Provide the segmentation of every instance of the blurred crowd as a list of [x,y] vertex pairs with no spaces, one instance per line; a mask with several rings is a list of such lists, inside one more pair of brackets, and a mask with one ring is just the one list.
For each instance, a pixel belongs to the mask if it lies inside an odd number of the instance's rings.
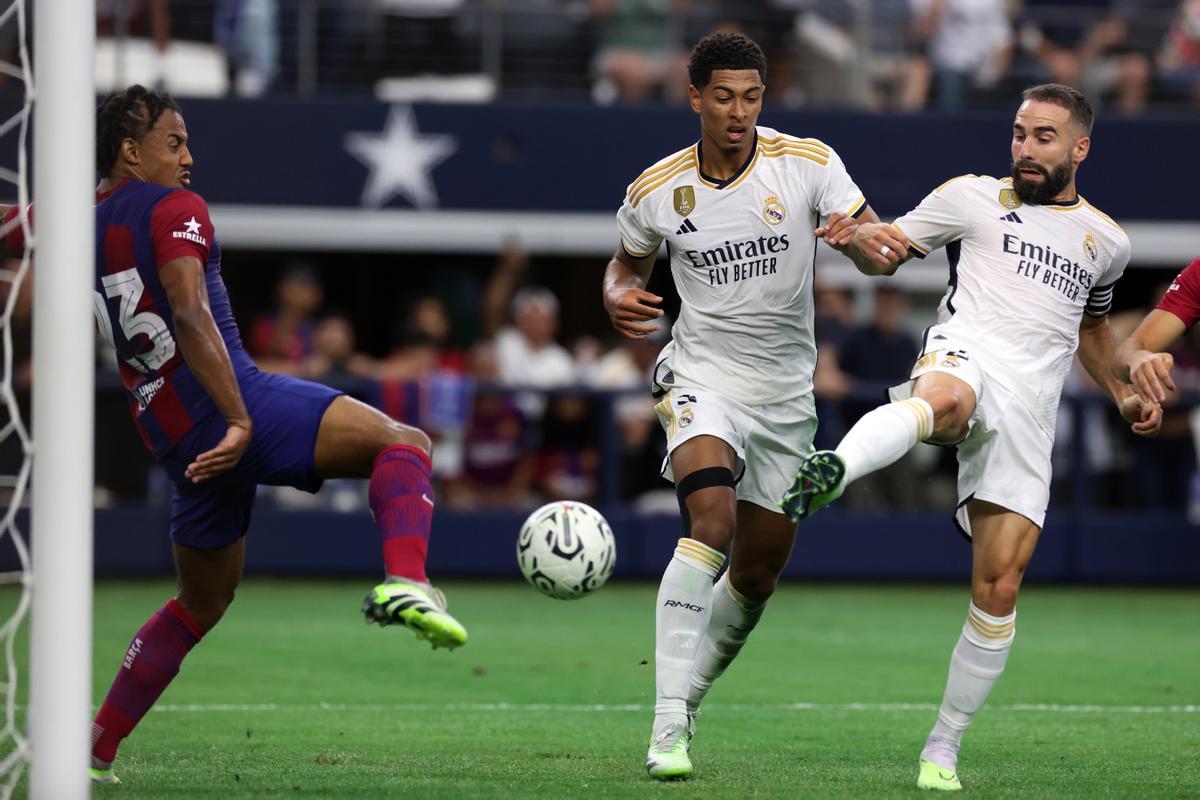
[[[554,498],[630,503],[643,510],[675,512],[673,488],[658,475],[666,452],[649,387],[656,356],[669,337],[668,323],[647,340],[626,340],[588,320],[564,337],[564,310],[556,293],[537,281],[547,277],[516,244],[508,246],[466,299],[432,290],[408,293],[376,342],[364,347],[358,329],[366,320],[328,304],[322,269],[301,260],[279,271],[270,297],[242,297],[234,304],[247,348],[261,368],[328,383],[430,433],[435,442],[435,469],[442,505],[455,509],[526,508]],[[1196,460],[1200,427],[1200,335],[1193,330],[1174,350],[1176,391],[1168,400],[1162,434],[1153,440],[1133,436],[1079,366],[1069,378],[1057,428],[1053,504],[1184,509],[1200,521],[1200,477]],[[814,382],[819,421],[816,447],[832,447],[861,415],[882,402],[887,388],[903,380],[919,352],[920,327],[932,319],[936,295],[913,293],[882,279],[856,291],[818,282],[814,289],[819,357]],[[96,477],[98,503],[138,502],[166,490],[134,432],[111,354],[98,344]],[[849,487],[843,506],[873,512],[943,509],[954,503],[956,470],[953,449],[922,445],[893,466]],[[15,260],[0,268],[0,303],[10,307],[15,397],[29,420],[31,282],[10,300]],[[314,497],[292,490],[267,490],[279,503],[311,507],[315,503],[346,510],[365,508],[365,487],[352,480]],[[1110,318],[1116,337],[1125,338],[1165,291],[1165,284],[1137,290],[1145,302],[1116,311]],[[0,467],[20,463],[19,443],[11,438],[0,445]]]
[[[502,96],[528,98],[589,96],[600,103],[684,102],[688,47],[713,30],[739,30],[756,38],[768,53],[770,101],[791,107],[808,104],[882,110],[958,109],[1010,105],[1015,88],[1051,80],[1079,87],[1100,106],[1132,114],[1151,106],[1200,105],[1200,0],[706,0],[171,0],[98,0],[102,42],[145,43],[152,56],[147,63],[164,65],[172,50],[207,46],[220,57],[176,62],[175,76],[184,71],[187,85],[171,87],[175,92],[231,93],[252,98],[266,93],[371,92],[386,99],[451,99],[485,101]],[[207,68],[219,73],[206,88],[196,77]],[[168,82],[174,74],[164,67],[157,77]],[[151,83],[155,76],[121,74]]]

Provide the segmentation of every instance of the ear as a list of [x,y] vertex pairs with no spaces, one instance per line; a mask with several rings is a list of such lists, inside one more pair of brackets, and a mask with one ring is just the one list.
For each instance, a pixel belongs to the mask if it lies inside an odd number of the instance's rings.
[[689,103],[694,113],[701,114],[701,91],[689,83],[688,92]]
[[1090,151],[1090,137],[1082,137],[1076,141],[1072,149],[1073,160],[1077,164],[1083,162],[1087,157]]
[[139,146],[137,141],[127,136],[120,145],[119,154],[122,160],[131,164],[140,164],[140,159]]

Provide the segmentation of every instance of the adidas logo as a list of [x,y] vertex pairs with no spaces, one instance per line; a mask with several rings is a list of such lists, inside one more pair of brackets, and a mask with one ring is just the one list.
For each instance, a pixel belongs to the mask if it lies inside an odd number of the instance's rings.
[[1018,223],[1022,223],[1023,222],[1020,218],[1015,212],[1012,212],[1000,218],[1002,221],[1006,221]]
[[698,230],[696,226],[689,219],[685,219],[684,223],[679,228],[676,232],[676,235],[680,235],[691,232],[697,232]]

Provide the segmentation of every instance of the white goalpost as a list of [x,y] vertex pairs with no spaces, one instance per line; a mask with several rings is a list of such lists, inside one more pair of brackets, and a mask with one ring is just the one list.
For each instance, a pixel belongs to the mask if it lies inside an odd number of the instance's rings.
[[94,280],[95,96],[94,84],[95,0],[34,0],[34,136],[35,266],[33,270],[33,468],[31,513],[33,564],[28,723],[31,766],[29,777],[30,797],[36,800],[71,800],[89,797],[92,637],[94,358],[92,298]]

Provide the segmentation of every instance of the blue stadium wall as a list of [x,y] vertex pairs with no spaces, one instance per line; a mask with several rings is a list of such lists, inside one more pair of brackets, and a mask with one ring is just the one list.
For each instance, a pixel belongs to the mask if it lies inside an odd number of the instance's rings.
[[[1165,513],[1051,512],[1027,577],[1032,582],[1200,585],[1200,528],[1188,524],[1182,515]],[[853,515],[833,509],[801,527],[786,576],[794,580],[870,580],[965,581],[970,572],[970,547],[954,528],[948,514]],[[299,512],[260,508],[255,513],[247,545],[248,574],[314,576],[376,575],[380,572],[379,539],[368,515],[318,511]],[[459,513],[436,511],[429,560],[430,573],[439,576],[519,579],[515,557],[516,537],[524,512]],[[97,511],[95,543],[96,573],[103,576],[155,576],[173,573],[166,508],[128,508]],[[635,514],[622,507],[605,508],[619,546],[615,575],[618,579],[650,579],[659,577],[680,533],[678,517]],[[16,558],[7,538],[0,543],[0,571],[16,569]],[[27,532],[28,515],[22,512],[17,521]]]
[[[514,106],[418,105],[411,107],[421,136],[452,136],[455,154],[432,169],[441,209],[614,211],[630,182],[655,161],[692,143],[698,136],[697,118],[687,109]],[[213,204],[359,206],[367,170],[346,148],[347,133],[377,134],[386,129],[391,106],[369,101],[272,101],[249,103],[190,99],[184,109],[196,160],[192,187]],[[794,135],[822,139],[836,148],[877,211],[888,216],[905,212],[945,179],[965,173],[1008,175],[1012,115],[991,113],[886,116],[815,111],[789,112],[766,110],[759,123]],[[1090,201],[1118,220],[1194,220],[1195,204],[1189,180],[1171,180],[1175,165],[1186,161],[1200,139],[1200,122],[1194,114],[1136,119],[1100,118],[1081,184]],[[1158,158],[1144,161],[1151,148]],[[389,204],[404,208],[403,198]]]
[[[613,212],[629,183],[646,166],[696,139],[697,119],[686,110],[553,107],[501,104],[486,106],[418,105],[411,107],[421,135],[451,137],[455,154],[430,170],[440,210]],[[184,100],[184,109],[196,160],[192,186],[212,204],[280,207],[358,208],[369,171],[347,149],[348,134],[385,132],[391,115],[409,109],[356,99],[318,102]],[[1005,174],[1009,169],[1010,114],[879,116],[811,111],[784,112],[767,109],[760,123],[795,135],[817,137],[835,146],[876,209],[885,216],[904,212],[944,179],[964,173]],[[1029,576],[1034,581],[1200,584],[1200,531],[1179,514],[1115,513],[1073,507],[1050,515]],[[945,514],[876,517],[838,513],[837,509],[802,527],[788,572],[791,579],[962,580],[969,574],[970,550]],[[1190,181],[1169,179],[1200,139],[1200,118],[1183,115],[1137,119],[1101,118],[1081,184],[1089,200],[1119,220],[1184,221],[1196,219]],[[250,573],[314,575],[375,574],[379,571],[378,540],[367,515],[283,511],[264,506],[255,512],[246,565]],[[513,548],[522,512],[469,514],[438,511],[430,554],[430,570],[439,575],[517,577]],[[103,575],[158,575],[173,571],[165,508],[99,510],[96,519],[96,570]],[[624,507],[604,507],[619,541],[618,578],[657,578],[679,532],[676,517],[635,515]],[[11,569],[15,556],[0,544],[0,569]],[[411,207],[400,195],[385,203],[390,209]],[[0,153],[15,146],[12,134],[0,141]],[[1146,166],[1150,145],[1159,158]]]

